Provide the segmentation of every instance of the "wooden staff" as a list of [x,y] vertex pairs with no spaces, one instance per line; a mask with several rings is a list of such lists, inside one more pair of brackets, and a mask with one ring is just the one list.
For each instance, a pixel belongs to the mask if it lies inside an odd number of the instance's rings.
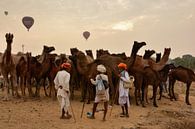
[[75,123],[76,123],[76,119],[74,113],[71,102],[70,101],[70,105],[73,117]]

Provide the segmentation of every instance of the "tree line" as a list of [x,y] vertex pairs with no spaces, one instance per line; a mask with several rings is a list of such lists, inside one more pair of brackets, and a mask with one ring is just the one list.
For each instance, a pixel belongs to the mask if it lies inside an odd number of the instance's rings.
[[185,55],[184,55],[181,57],[177,57],[173,59],[169,59],[171,60],[168,62],[173,63],[174,63],[175,67],[176,66],[182,65],[181,66],[189,68],[195,71],[195,57],[191,56],[193,55],[187,54]]

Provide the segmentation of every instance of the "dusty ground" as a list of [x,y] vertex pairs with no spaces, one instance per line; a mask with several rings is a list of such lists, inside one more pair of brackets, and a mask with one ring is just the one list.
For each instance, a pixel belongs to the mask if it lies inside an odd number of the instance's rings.
[[[177,88],[176,92],[179,93],[179,101],[171,101],[163,97],[161,101],[157,101],[159,106],[158,108],[153,107],[152,103],[148,104],[146,108],[142,108],[141,106],[137,106],[133,103],[130,108],[130,118],[120,118],[119,114],[121,110],[119,106],[115,105],[113,108],[112,114],[110,117],[110,107],[108,113],[106,122],[101,121],[103,114],[103,112],[96,113],[96,119],[94,120],[88,119],[85,114],[92,109],[92,104],[86,105],[84,110],[83,119],[80,118],[82,103],[77,99],[72,101],[72,105],[76,119],[76,124],[73,118],[69,120],[63,120],[59,119],[60,113],[59,106],[57,101],[53,101],[49,98],[42,96],[40,100],[25,99],[18,99],[12,98],[12,100],[7,102],[0,100],[0,129],[60,129],[64,128],[71,129],[194,129],[195,127],[195,110],[195,83],[191,86],[190,97],[191,106],[186,105],[184,101],[185,93],[185,86],[181,86],[178,83],[176,87]],[[98,109],[100,109],[104,106],[100,105],[99,104]],[[0,97],[2,97],[2,93],[0,90]]]

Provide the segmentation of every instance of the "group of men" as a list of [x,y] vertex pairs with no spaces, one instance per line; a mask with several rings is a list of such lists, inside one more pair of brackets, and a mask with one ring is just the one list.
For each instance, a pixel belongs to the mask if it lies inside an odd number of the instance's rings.
[[[63,119],[69,119],[72,117],[69,112],[68,110],[70,106],[70,99],[69,101],[70,94],[70,90],[69,86],[70,76],[71,64],[69,63],[64,63],[61,65],[61,69],[57,74],[54,80],[55,86],[55,87],[57,90],[57,97],[61,107],[61,114],[60,118]],[[95,119],[95,114],[97,107],[100,102],[103,102],[104,104],[104,110],[103,121],[105,121],[108,108],[109,96],[109,86],[107,86],[109,82],[106,68],[104,65],[101,64],[97,66],[98,75],[97,73],[95,80],[94,79],[90,79],[91,83],[95,86],[96,92],[95,100],[94,101],[92,113],[88,118],[93,119]],[[134,80],[130,79],[130,77],[127,71],[127,65],[124,63],[120,63],[119,65],[118,63],[119,73],[120,73],[119,76],[120,80],[119,81],[119,88],[118,86],[119,96],[118,101],[120,105],[122,110],[121,117],[129,117],[128,107],[130,106],[129,99],[129,87],[125,87],[125,83],[128,84],[133,83]]]

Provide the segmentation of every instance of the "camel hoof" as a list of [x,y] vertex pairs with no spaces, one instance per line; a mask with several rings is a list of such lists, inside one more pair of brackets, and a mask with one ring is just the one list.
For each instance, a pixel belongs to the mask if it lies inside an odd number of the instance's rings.
[[188,101],[187,105],[191,105]]
[[158,107],[158,105],[156,104],[154,104],[154,107]]

